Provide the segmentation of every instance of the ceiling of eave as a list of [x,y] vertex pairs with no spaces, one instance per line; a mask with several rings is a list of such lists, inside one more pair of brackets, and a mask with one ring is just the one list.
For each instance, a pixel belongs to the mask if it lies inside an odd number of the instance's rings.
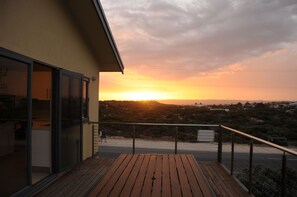
[[111,43],[108,37],[109,32],[106,32],[106,29],[103,24],[99,17],[97,13],[96,7],[94,5],[92,0],[83,0],[85,1],[77,0],[65,0],[65,5],[78,28],[80,32],[83,36],[92,53],[96,59],[100,67],[100,71],[113,72],[123,72],[123,66],[117,50],[114,50],[112,45],[115,43]]

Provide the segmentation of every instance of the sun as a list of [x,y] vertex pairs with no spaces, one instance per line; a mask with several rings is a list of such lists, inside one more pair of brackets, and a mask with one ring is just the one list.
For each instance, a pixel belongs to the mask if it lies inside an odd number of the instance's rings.
[[134,92],[128,92],[122,93],[122,96],[123,100],[159,100],[166,99],[166,95],[165,94],[161,92],[145,91],[136,91]]

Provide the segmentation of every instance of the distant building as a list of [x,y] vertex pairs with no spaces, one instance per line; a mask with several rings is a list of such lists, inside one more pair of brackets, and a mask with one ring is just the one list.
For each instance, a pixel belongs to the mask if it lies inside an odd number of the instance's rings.
[[290,106],[297,107],[297,102],[293,102],[288,105]]
[[203,107],[205,106],[201,103],[197,104],[199,103],[195,103],[194,106],[197,107]]
[[229,109],[219,108],[210,108],[211,111],[222,111],[229,112],[230,110]]

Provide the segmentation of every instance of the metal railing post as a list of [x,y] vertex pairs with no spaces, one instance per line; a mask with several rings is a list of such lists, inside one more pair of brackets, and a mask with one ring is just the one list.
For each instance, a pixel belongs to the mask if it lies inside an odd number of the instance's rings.
[[218,151],[217,160],[220,164],[222,161],[222,129],[221,125],[219,125],[218,136]]
[[94,158],[94,145],[95,147],[94,140],[94,136],[95,138],[94,131],[94,124],[92,124],[92,158]]
[[176,127],[175,138],[175,154],[177,154],[177,147],[178,133],[178,127]]
[[281,192],[283,193],[281,193],[283,197],[286,196],[286,173],[287,169],[286,171],[287,165],[286,167],[287,163],[286,165],[287,161],[287,157],[285,153],[285,151],[282,156],[282,179]]
[[132,129],[133,127],[133,150],[132,151],[134,155],[135,153],[135,125],[133,125]]
[[77,151],[76,149],[77,153],[77,163],[79,163],[80,159],[80,150],[78,149],[80,149],[79,145],[79,141],[77,138],[76,143],[76,147]]
[[234,134],[232,134],[231,137],[231,168],[230,169],[231,175],[233,175],[234,161]]
[[253,140],[251,140],[250,143],[250,150],[249,165],[249,186],[248,191],[251,195],[252,191],[252,175],[253,159]]

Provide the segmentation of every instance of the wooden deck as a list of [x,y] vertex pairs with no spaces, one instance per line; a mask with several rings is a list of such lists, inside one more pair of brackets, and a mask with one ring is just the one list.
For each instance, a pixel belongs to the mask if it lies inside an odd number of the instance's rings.
[[212,196],[212,192],[203,176],[202,172],[193,156],[181,154],[175,155],[155,155],[147,154],[149,155],[137,154],[133,155],[129,154],[123,154],[119,156],[103,179],[93,189],[89,194],[89,196],[137,196],[135,197],[142,196],[188,196],[186,197],[195,196]]
[[199,162],[199,166],[200,166],[207,180],[214,192],[215,192],[216,196],[228,196],[241,197],[250,196],[247,191],[244,190],[237,182],[219,163],[215,162]]
[[82,196],[147,196],[212,196],[232,196],[236,197],[245,196],[249,196],[248,194],[220,164],[216,162],[199,162],[198,164],[192,155],[186,155],[182,154],[174,155],[134,154],[122,154],[116,160],[108,158],[98,158],[94,159],[90,158],[85,161],[77,168],[72,170],[63,176],[36,195],[41,197],[62,196],[73,196],[77,197]]
[[199,162],[199,166],[200,166],[203,172],[214,192],[217,196],[236,197],[245,197],[250,196],[247,191],[244,190],[237,182],[219,163],[215,162]]
[[84,196],[95,186],[106,173],[112,164],[115,159],[107,158],[90,158],[85,161],[78,167],[72,170],[66,174],[42,191],[35,196],[42,197],[49,197],[76,196],[74,197]]

